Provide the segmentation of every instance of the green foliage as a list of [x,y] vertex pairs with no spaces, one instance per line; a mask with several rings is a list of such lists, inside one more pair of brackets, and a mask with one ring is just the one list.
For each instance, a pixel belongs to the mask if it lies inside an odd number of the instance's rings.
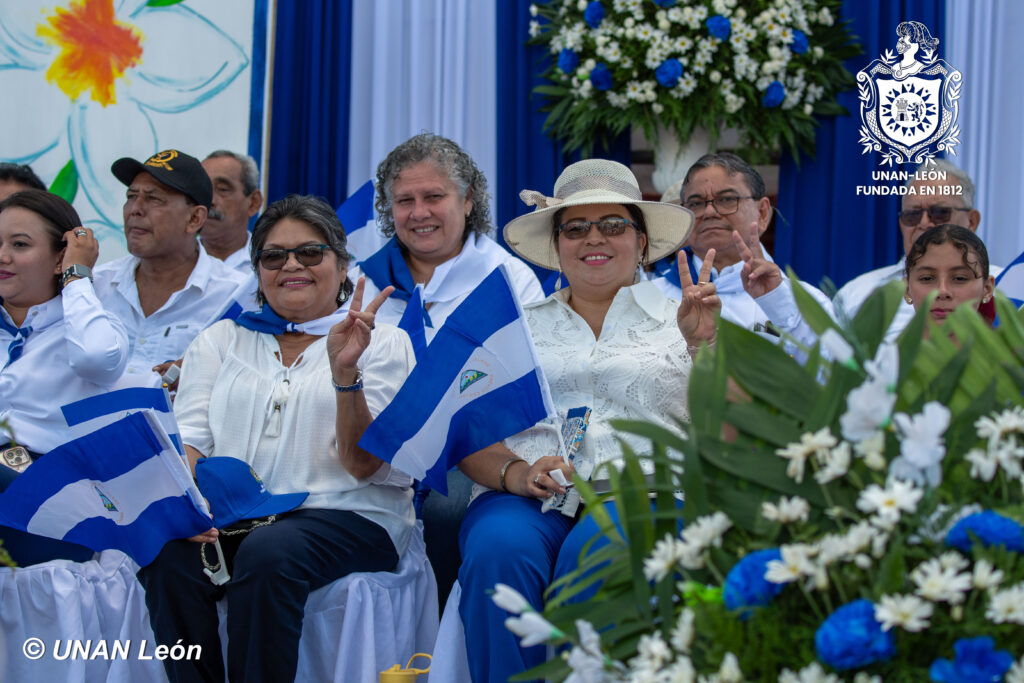
[[59,172],[48,190],[64,199],[69,203],[72,203],[77,193],[79,183],[78,174],[73,160],[69,160],[65,166]]

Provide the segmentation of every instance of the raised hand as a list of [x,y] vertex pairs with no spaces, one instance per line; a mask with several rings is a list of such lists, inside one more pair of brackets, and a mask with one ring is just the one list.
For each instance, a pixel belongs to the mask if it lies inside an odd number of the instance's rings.
[[76,264],[92,268],[98,259],[99,247],[98,242],[90,228],[77,227],[64,233],[63,238],[66,244],[62,261],[62,271]]
[[781,270],[777,265],[767,259],[760,244],[759,237],[758,223],[754,221],[745,235],[741,235],[739,231],[732,231],[733,239],[744,265],[741,271],[741,278],[744,289],[750,296],[757,298],[771,292],[783,282],[783,276]]
[[327,337],[327,351],[335,382],[339,384],[350,384],[354,381],[358,360],[369,344],[374,324],[375,313],[395,289],[391,285],[382,290],[363,310],[362,303],[365,286],[365,278],[361,277],[355,287],[347,317],[332,327]]
[[715,285],[710,282],[710,274],[716,253],[716,249],[709,249],[702,263],[697,282],[693,282],[686,260],[688,256],[684,250],[679,250],[677,266],[682,280],[684,272],[688,283],[682,288],[682,298],[677,314],[677,324],[689,346],[696,346],[705,341],[713,343],[716,332],[716,314],[721,310],[721,301],[717,294]]

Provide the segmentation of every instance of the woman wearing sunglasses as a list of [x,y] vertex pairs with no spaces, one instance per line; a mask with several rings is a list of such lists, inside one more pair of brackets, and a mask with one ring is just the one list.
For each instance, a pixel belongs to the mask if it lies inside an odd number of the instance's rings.
[[[580,161],[563,170],[555,185],[553,198],[528,190],[520,195],[537,209],[510,222],[503,231],[508,245],[524,259],[549,269],[560,270],[568,285],[543,301],[526,307],[526,315],[558,416],[468,457],[459,466],[478,485],[459,534],[463,563],[458,576],[463,590],[459,611],[464,625],[470,669],[473,681],[500,681],[542,662],[545,656],[544,645],[525,649],[503,624],[508,615],[488,598],[498,582],[517,588],[537,610],[543,607],[543,592],[552,580],[574,569],[582,547],[598,533],[591,517],[576,525],[576,508],[542,511],[542,502],[567,490],[558,480],[578,475],[598,481],[606,478],[601,465],[622,466],[621,437],[639,454],[649,453],[649,441],[616,433],[609,422],[616,419],[648,420],[675,430],[674,418],[688,419],[687,392],[692,353],[703,342],[713,342],[720,301],[708,278],[716,251],[710,250],[697,280],[684,287],[681,305],[671,300],[641,274],[646,262],[674,253],[690,234],[694,214],[678,205],[642,201],[638,183],[629,168],[609,160]],[[588,426],[572,465],[559,458],[561,425],[570,410],[583,406],[591,410]],[[648,475],[654,471],[652,462],[640,461]],[[500,552],[495,552],[495,539],[500,539]]]
[[[414,521],[410,478],[355,447],[365,427],[396,393],[414,363],[408,336],[390,325],[373,323],[376,311],[391,291],[388,287],[364,307],[362,279],[354,288],[347,276],[346,236],[332,208],[319,199],[292,195],[272,204],[255,223],[250,248],[263,308],[232,321],[221,321],[201,333],[185,353],[175,413],[190,463],[207,456],[228,456],[243,460],[262,477],[267,490],[275,494],[310,492],[302,506],[243,536],[225,535],[220,538],[233,578],[224,586],[216,586],[204,575],[199,542],[214,542],[219,534],[215,528],[194,538],[168,543],[155,561],[140,571],[154,632],[160,643],[184,642],[203,646],[201,661],[165,661],[171,680],[223,680],[216,601],[226,595],[228,603],[228,675],[231,680],[294,680],[304,605],[310,592],[350,573],[394,570],[411,537]],[[338,311],[351,295],[349,310]]]

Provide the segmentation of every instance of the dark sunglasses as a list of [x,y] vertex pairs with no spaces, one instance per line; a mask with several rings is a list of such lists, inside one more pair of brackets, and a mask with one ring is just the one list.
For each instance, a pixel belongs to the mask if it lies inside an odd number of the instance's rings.
[[268,270],[275,270],[280,269],[286,264],[289,254],[294,254],[297,261],[300,265],[309,267],[320,264],[323,260],[325,251],[330,247],[325,244],[308,244],[289,249],[272,248],[257,251],[256,258],[258,263]]
[[617,236],[623,234],[628,227],[636,228],[636,224],[631,220],[619,217],[613,217],[596,221],[572,220],[559,226],[559,234],[571,240],[579,240],[590,234],[591,226],[596,226],[602,235],[609,237]]
[[[953,211],[970,211],[970,209],[957,207],[931,206],[926,209],[931,222],[936,225],[947,223],[951,220]],[[922,219],[925,209],[915,209],[911,210],[901,211],[898,214],[900,223],[908,227],[918,225]]]

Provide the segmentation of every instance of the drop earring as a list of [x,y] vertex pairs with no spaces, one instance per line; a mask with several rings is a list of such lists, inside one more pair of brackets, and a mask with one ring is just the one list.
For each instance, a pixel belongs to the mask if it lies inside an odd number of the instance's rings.
[[910,296],[909,294],[905,294],[903,298],[907,304],[911,305],[913,304],[913,300]]

